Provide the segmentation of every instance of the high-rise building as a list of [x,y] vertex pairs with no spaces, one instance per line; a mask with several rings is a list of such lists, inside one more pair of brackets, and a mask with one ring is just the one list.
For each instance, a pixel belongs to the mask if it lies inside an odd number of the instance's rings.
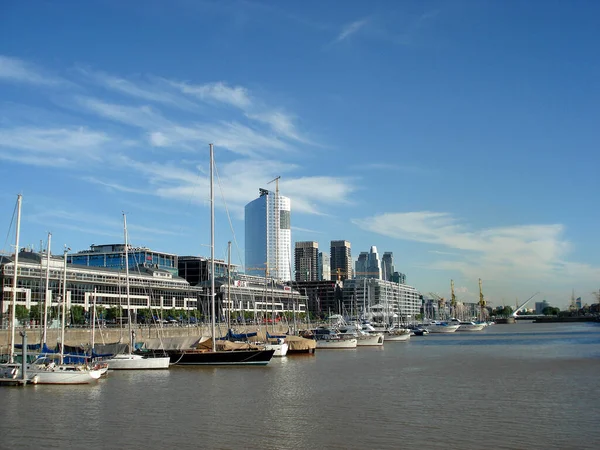
[[393,252],[384,252],[381,262],[382,262],[382,279],[390,281],[395,271],[393,261]]
[[318,264],[318,243],[313,241],[307,241],[303,242],[295,242],[295,281],[319,281]]
[[360,253],[357,260],[355,264],[355,270],[354,274],[356,278],[364,278],[366,274],[367,270],[369,252],[361,252]]
[[382,274],[380,263],[376,246],[372,246],[369,252],[361,252],[356,263],[355,268],[355,272],[354,274],[356,278],[368,278],[381,279],[381,272]]
[[541,301],[543,302],[535,302],[535,312],[538,316],[539,315],[543,314],[543,310],[551,305],[545,300]]
[[367,271],[366,277],[371,278],[381,279],[381,269],[380,262],[376,246],[371,246],[368,258]]
[[332,280],[343,280],[352,278],[352,268],[351,245],[349,241],[341,240],[331,241],[330,254],[330,271]]
[[259,189],[260,197],[245,205],[245,259],[246,273],[253,275],[265,276],[265,270],[269,271],[267,276],[283,281],[291,281],[291,226],[290,221],[291,203],[289,198],[264,189]]
[[319,252],[318,257],[318,271],[319,281],[326,281],[331,280],[330,257],[328,253],[324,252]]

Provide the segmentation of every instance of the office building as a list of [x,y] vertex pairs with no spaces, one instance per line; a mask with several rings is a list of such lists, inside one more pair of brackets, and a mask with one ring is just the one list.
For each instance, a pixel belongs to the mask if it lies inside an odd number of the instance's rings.
[[315,281],[319,280],[318,265],[318,243],[313,241],[308,241],[304,242],[295,242],[295,252],[294,256],[295,260],[295,281]]
[[[197,310],[204,289],[192,286],[184,279],[174,275],[168,270],[138,265],[135,269],[129,272],[130,295],[129,306],[134,313],[142,309],[166,310],[176,309]],[[99,308],[127,307],[125,269],[70,264],[66,264],[66,305],[69,310],[73,306],[81,306],[88,312],[94,301]],[[58,307],[61,303],[65,273],[65,262],[63,256],[51,256],[48,263],[47,254],[30,251],[20,251],[19,256],[19,272],[16,304],[30,309],[33,305],[42,306],[45,300],[45,280],[48,275],[48,307]],[[14,275],[14,257],[2,256],[0,260],[0,310],[4,313],[8,310],[12,297],[12,282]]]
[[360,278],[364,278],[365,275],[367,271],[369,253],[367,252],[360,252],[360,253],[357,260],[355,264],[355,271],[354,273],[355,277]]
[[331,241],[330,252],[330,266],[331,280],[340,280],[351,279],[353,275],[352,268],[351,245],[349,241],[341,240],[334,241]]
[[392,280],[392,275],[394,274],[393,253],[391,252],[384,252],[381,262],[382,278],[383,279],[388,281]]
[[267,276],[283,281],[291,280],[292,263],[291,258],[291,225],[290,221],[291,203],[289,198],[264,189],[260,189],[258,198],[249,203],[245,207],[245,270],[248,275],[264,276],[267,270]]
[[[92,244],[89,249],[67,255],[67,263],[76,265],[120,269],[125,269],[125,244],[108,244],[98,245]],[[154,251],[146,247],[134,247],[129,244],[128,251],[129,269],[135,269],[139,266],[166,270],[177,277],[177,256],[173,254]]]
[[318,257],[318,281],[324,281],[331,280],[330,257],[328,253],[324,252],[319,252]]

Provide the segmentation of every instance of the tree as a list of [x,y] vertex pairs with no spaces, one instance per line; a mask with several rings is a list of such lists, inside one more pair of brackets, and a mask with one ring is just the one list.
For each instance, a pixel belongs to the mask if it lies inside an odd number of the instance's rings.
[[15,316],[17,320],[21,321],[25,321],[29,319],[29,312],[28,310],[25,306],[21,305],[15,305]]
[[31,306],[29,315],[30,319],[34,320],[41,321],[42,309],[39,305],[36,304]]
[[106,310],[106,319],[109,320],[114,320],[118,318],[122,317],[123,311],[124,310],[120,307],[112,307]]
[[560,309],[556,307],[554,307],[548,306],[550,307],[546,307],[542,310],[542,314],[547,315],[557,315],[560,313]]
[[70,309],[71,323],[74,324],[84,324],[85,322],[85,311],[83,306],[79,305],[73,305]]

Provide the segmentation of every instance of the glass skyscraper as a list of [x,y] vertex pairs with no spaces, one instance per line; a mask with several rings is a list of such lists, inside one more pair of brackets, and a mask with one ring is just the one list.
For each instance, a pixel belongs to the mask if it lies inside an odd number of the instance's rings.
[[245,205],[245,273],[252,275],[264,276],[267,269],[267,276],[283,281],[291,281],[291,225],[290,221],[291,203],[289,198],[264,189],[259,189],[260,197]]

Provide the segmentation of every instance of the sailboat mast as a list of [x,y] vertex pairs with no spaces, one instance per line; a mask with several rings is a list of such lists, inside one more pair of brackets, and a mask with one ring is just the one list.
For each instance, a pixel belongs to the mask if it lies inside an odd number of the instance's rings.
[[63,275],[62,298],[62,307],[61,330],[61,344],[60,359],[60,363],[63,364],[64,360],[65,333],[66,311],[67,295],[66,297],[67,288],[66,290],[67,276],[67,254],[70,250],[65,243],[63,255],[64,262]]
[[52,235],[49,231],[48,236],[48,240],[46,252],[46,274],[45,281],[44,302],[43,323],[43,327],[42,344],[46,345],[47,341],[47,325],[49,301],[48,296],[49,285],[50,267],[51,243],[51,239]]
[[212,343],[212,348],[213,352],[216,351],[216,344],[215,337],[216,339],[215,326],[215,294],[214,265],[214,205],[213,170],[214,163],[213,144],[209,144],[210,154],[210,234],[211,232],[210,241],[211,256],[210,263],[210,276],[211,282],[210,286],[211,298],[211,321]]
[[231,262],[230,264],[231,256],[231,241],[228,241],[228,256],[227,275],[228,279],[227,288],[227,302],[228,308],[227,306],[228,316],[228,328],[231,327],[231,309],[232,305],[231,298],[231,278],[230,274]]
[[21,213],[22,195],[18,193],[17,200],[17,211],[16,232],[15,247],[14,270],[12,285],[12,298],[11,313],[10,317],[11,321],[11,331],[10,352],[9,359],[12,364],[14,361],[15,339],[15,322],[16,312],[17,290],[17,279],[18,263],[19,247],[20,229]]
[[95,286],[93,295],[92,318],[91,342],[91,349],[90,356],[93,356],[94,349],[95,343],[95,335],[96,313],[96,297],[97,289]]
[[132,318],[131,313],[130,290],[129,270],[128,247],[128,237],[127,228],[126,215],[127,214],[123,213],[124,228],[125,258],[125,265],[126,287],[127,313],[128,323],[128,327],[130,343],[130,354],[133,350],[134,341],[133,337],[131,323]]

